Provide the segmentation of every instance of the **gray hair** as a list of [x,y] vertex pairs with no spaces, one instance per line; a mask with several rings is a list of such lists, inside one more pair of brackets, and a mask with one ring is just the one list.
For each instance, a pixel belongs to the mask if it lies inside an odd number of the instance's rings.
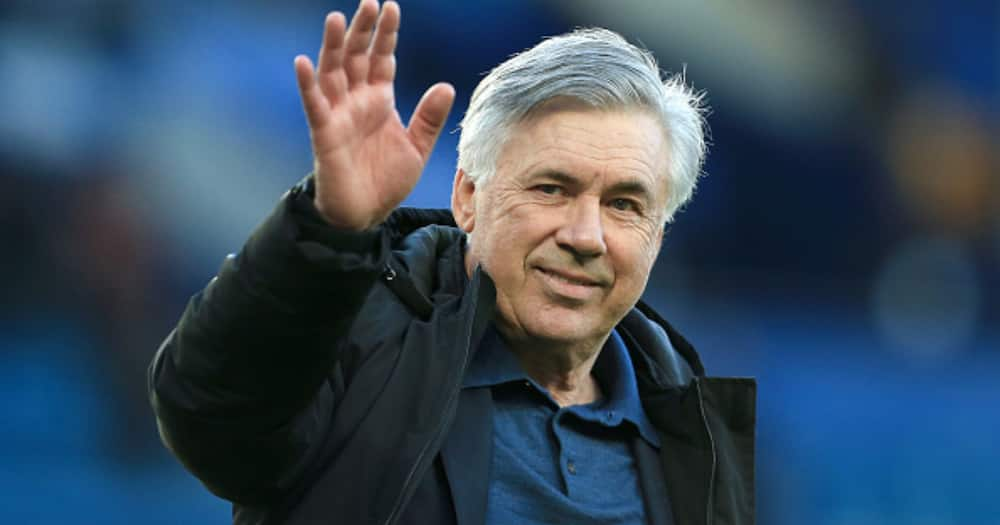
[[485,184],[494,174],[499,156],[511,129],[517,124],[530,118],[533,111],[555,98],[568,98],[594,109],[643,109],[651,111],[664,128],[670,148],[668,175],[671,184],[664,220],[671,223],[674,215],[692,196],[707,152],[704,94],[687,87],[683,72],[661,80],[660,69],[651,53],[629,43],[618,34],[605,29],[590,28],[552,37],[500,64],[481,81],[473,93],[468,109],[460,125],[461,133],[458,148],[458,165],[476,185]]

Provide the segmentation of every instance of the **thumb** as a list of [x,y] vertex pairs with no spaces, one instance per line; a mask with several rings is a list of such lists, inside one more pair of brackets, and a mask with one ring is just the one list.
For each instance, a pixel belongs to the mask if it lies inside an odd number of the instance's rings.
[[430,156],[434,145],[446,121],[455,97],[454,87],[446,83],[438,83],[429,88],[424,94],[418,104],[410,120],[407,131],[411,141],[421,154],[425,163]]

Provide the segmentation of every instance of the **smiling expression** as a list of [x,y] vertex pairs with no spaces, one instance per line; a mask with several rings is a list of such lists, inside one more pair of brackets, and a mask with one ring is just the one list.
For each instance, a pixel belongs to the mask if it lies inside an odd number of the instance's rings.
[[575,109],[547,111],[515,126],[499,157],[495,175],[479,188],[460,170],[456,177],[453,206],[458,224],[473,235],[468,257],[471,264],[480,264],[497,285],[497,324],[507,337],[566,344],[600,345],[641,296],[661,244],[668,190],[668,150],[664,129],[648,114],[642,111]]

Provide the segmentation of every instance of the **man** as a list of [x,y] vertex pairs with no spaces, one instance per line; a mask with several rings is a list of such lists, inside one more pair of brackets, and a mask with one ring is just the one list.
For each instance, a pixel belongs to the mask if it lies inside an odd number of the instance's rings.
[[463,124],[450,212],[396,208],[414,186],[446,119],[455,91],[444,83],[429,88],[405,128],[393,105],[394,49],[401,15],[397,3],[363,0],[349,27],[340,12],[329,15],[317,66],[298,56],[295,67],[312,139],[315,173],[289,192],[236,256],[229,256],[216,278],[193,299],[150,367],[150,393],[164,442],[213,493],[234,502],[235,523],[505,524],[510,523],[753,523],[753,380],[707,378],[693,348],[650,308],[638,302],[671,216],[691,196],[705,147],[698,100],[677,77],[663,84],[653,58],[607,30],[588,30],[552,38],[497,67],[476,89]]

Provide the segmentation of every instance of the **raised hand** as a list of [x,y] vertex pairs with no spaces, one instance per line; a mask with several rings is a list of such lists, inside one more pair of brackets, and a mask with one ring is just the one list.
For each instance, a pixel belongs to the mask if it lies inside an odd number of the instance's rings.
[[401,11],[397,3],[388,0],[379,11],[378,0],[362,0],[348,28],[343,13],[333,12],[326,17],[323,41],[316,69],[308,57],[300,55],[295,58],[295,71],[311,137],[316,184],[315,206],[329,223],[341,229],[362,230],[378,225],[398,206],[413,189],[444,125],[455,96],[454,88],[446,83],[435,84],[425,92],[411,118],[408,126],[404,127],[395,105],[393,82],[395,75],[395,51]]

